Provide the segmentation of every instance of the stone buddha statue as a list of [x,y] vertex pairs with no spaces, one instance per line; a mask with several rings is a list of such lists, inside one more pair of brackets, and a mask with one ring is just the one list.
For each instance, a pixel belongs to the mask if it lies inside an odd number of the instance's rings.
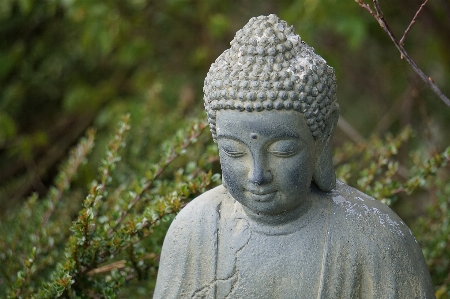
[[212,64],[204,83],[204,101],[214,141],[218,144],[224,184],[201,195],[188,204],[175,218],[164,241],[154,298],[347,298],[435,298],[429,273],[420,248],[408,227],[394,212],[380,202],[345,184],[336,180],[332,162],[331,139],[338,119],[339,107],[336,101],[336,81],[333,69],[294,33],[294,28],[274,15],[253,18],[236,35],[229,48]]

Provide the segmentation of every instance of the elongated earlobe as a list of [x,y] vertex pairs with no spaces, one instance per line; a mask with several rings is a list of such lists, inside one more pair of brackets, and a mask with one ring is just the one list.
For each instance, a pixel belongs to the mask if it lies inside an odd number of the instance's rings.
[[[313,175],[313,179],[320,189],[324,191],[328,191],[332,190],[335,186],[336,180],[334,168],[332,158],[332,149],[331,145],[326,145],[316,162],[315,170]],[[331,144],[331,137],[330,142]]]
[[313,176],[313,181],[317,184],[320,189],[324,191],[328,191],[332,190],[335,186],[336,182],[336,178],[333,164],[332,155],[332,141],[333,133],[338,121],[339,117],[339,107],[336,102],[332,107],[327,123],[327,128],[322,140],[317,141],[319,142],[317,149],[316,150],[318,153],[316,160],[315,168]]

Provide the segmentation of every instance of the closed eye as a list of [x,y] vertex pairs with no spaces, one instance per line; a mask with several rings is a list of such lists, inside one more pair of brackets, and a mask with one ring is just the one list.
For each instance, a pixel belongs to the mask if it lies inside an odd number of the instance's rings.
[[222,149],[225,153],[228,156],[236,158],[237,157],[241,157],[246,153],[239,151],[235,151],[227,149],[222,148]]
[[298,151],[293,150],[291,151],[269,151],[269,153],[275,156],[280,157],[289,157],[295,155]]
[[295,155],[299,152],[300,152],[302,148],[301,143],[299,139],[291,138],[293,139],[282,139],[274,142],[269,145],[267,149],[268,153],[274,156],[284,158],[290,157]]
[[246,147],[243,143],[237,140],[230,138],[223,137],[218,140],[218,145],[220,150],[226,155],[233,158],[236,158],[244,156],[247,152]]

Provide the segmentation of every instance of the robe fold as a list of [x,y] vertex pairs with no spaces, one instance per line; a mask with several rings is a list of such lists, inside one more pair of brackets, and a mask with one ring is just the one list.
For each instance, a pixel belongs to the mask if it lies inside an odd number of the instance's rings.
[[317,195],[299,219],[286,225],[272,227],[259,225],[247,217],[240,204],[234,200],[223,186],[216,187],[193,200],[177,216],[171,225],[164,241],[154,299],[189,298],[331,298],[391,299],[435,298],[429,273],[420,248],[410,230],[394,212],[380,202],[339,181],[332,192],[315,191]]

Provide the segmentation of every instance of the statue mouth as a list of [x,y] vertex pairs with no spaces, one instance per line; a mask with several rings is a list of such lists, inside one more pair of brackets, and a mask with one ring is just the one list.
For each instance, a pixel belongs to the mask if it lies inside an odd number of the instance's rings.
[[269,201],[274,198],[277,192],[276,190],[258,190],[250,189],[252,190],[247,190],[251,199],[260,202],[265,202]]

